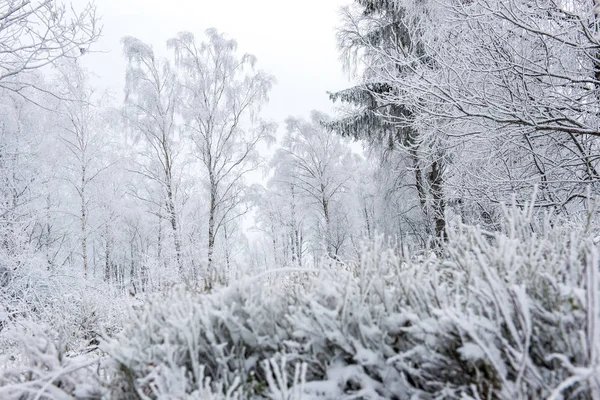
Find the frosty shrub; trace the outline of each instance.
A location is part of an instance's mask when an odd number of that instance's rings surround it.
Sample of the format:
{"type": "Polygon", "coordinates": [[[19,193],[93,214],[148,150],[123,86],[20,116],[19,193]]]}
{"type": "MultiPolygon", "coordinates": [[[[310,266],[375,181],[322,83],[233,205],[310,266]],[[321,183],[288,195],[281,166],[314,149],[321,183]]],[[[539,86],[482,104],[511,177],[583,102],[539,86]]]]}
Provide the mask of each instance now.
{"type": "MultiPolygon", "coordinates": [[[[198,293],[181,287],[154,296],[131,312],[119,332],[101,343],[102,354],[68,350],[58,335],[29,328],[21,337],[24,350],[1,375],[0,399],[43,398],[178,399],[427,399],[592,399],[600,397],[598,252],[589,223],[566,226],[531,217],[531,210],[507,210],[501,231],[491,233],[475,227],[456,225],[450,230],[442,254],[414,259],[387,248],[381,239],[365,244],[358,264],[342,266],[323,265],[320,271],[295,271],[292,279],[286,279],[284,271],[273,271],[278,278],[265,283],[262,275],[209,293],[198,293]]],[[[111,321],[101,318],[73,334],[80,337],[111,321]]]]}
{"type": "Polygon", "coordinates": [[[285,324],[287,308],[285,292],[275,286],[252,290],[248,287],[238,286],[224,289],[209,295],[199,295],[181,288],[176,289],[167,296],[157,295],[148,301],[143,310],[130,316],[130,321],[113,341],[106,343],[102,348],[120,364],[121,377],[133,392],[141,396],[160,397],[164,395],[181,396],[206,389],[207,378],[214,382],[214,387],[236,388],[242,382],[246,388],[252,385],[259,361],[280,351],[280,341],[288,336],[285,324]]]}
{"type": "Polygon", "coordinates": [[[12,320],[28,316],[33,312],[41,309],[40,305],[49,297],[53,283],[59,283],[54,281],[44,265],[43,260],[33,254],[25,247],[21,256],[10,255],[7,251],[0,250],[0,293],[0,332],[12,320]]]}
{"type": "Polygon", "coordinates": [[[488,233],[477,228],[461,226],[450,232],[444,258],[425,265],[411,267],[400,273],[397,286],[402,292],[394,313],[402,323],[388,331],[387,335],[397,335],[397,354],[385,360],[405,375],[415,393],[431,393],[444,398],[560,398],[579,399],[596,398],[600,392],[598,361],[599,341],[598,270],[598,252],[588,227],[562,226],[552,227],[547,220],[535,223],[528,210],[514,211],[507,212],[502,232],[488,233]],[[419,268],[429,277],[414,279],[409,276],[419,268]]]}
{"type": "Polygon", "coordinates": [[[12,326],[6,335],[17,343],[16,347],[22,351],[12,354],[3,356],[4,360],[0,360],[0,368],[12,361],[14,365],[10,368],[0,369],[0,398],[25,400],[34,399],[56,400],[67,399],[103,399],[108,391],[104,389],[106,377],[103,372],[99,358],[87,355],[69,355],[65,342],[48,327],[40,324],[25,323],[18,327],[12,326]]]}
{"type": "Polygon", "coordinates": [[[360,262],[351,268],[328,268],[319,273],[306,273],[292,284],[259,284],[254,280],[206,295],[180,290],[151,299],[141,311],[132,314],[123,331],[103,347],[118,364],[120,372],[116,378],[122,396],[136,394],[143,398],[184,398],[205,389],[233,397],[233,391],[244,398],[373,399],[445,398],[450,399],[523,399],[528,398],[587,399],[599,395],[598,253],[588,227],[560,226],[533,219],[529,210],[508,211],[501,232],[489,233],[478,228],[459,225],[450,230],[443,256],[416,261],[387,250],[380,239],[365,246],[360,262]]]}
{"type": "Polygon", "coordinates": [[[41,266],[24,264],[12,273],[11,278],[0,295],[0,343],[6,329],[26,321],[50,325],[53,331],[57,332],[69,350],[81,349],[98,344],[98,336],[104,332],[112,333],[121,325],[120,321],[126,306],[124,299],[115,301],[106,295],[111,289],[101,282],[67,279],[61,273],[51,273],[41,266]]]}
{"type": "Polygon", "coordinates": [[[49,271],[43,263],[33,258],[20,263],[17,269],[13,267],[0,292],[0,399],[106,399],[108,391],[108,369],[103,366],[104,358],[97,349],[100,335],[114,333],[122,324],[121,320],[127,299],[108,298],[109,289],[100,282],[66,279],[62,271],[49,271]]]}

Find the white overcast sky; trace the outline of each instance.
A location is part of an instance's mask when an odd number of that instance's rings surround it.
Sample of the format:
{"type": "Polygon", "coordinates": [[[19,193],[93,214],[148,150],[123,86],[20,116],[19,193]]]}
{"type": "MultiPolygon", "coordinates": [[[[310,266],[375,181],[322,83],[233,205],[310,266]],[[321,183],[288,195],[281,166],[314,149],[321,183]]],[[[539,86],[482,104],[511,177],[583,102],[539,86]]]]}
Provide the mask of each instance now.
{"type": "MultiPolygon", "coordinates": [[[[125,69],[120,40],[124,36],[133,36],[152,45],[158,54],[167,54],[165,41],[180,31],[189,31],[202,38],[206,29],[214,27],[237,40],[240,52],[253,53],[258,59],[257,67],[276,76],[277,83],[272,92],[268,106],[264,109],[263,118],[281,123],[288,115],[307,116],[314,109],[332,113],[334,109],[325,92],[347,88],[350,84],[339,61],[335,38],[335,28],[339,22],[339,8],[350,0],[306,0],[300,1],[278,0],[95,0],[97,10],[102,19],[103,36],[93,49],[102,53],[89,54],[82,58],[84,65],[99,78],[96,82],[112,90],[118,101],[122,99],[125,69]]],[[[84,4],[87,0],[73,0],[76,7],[84,4]]]]}

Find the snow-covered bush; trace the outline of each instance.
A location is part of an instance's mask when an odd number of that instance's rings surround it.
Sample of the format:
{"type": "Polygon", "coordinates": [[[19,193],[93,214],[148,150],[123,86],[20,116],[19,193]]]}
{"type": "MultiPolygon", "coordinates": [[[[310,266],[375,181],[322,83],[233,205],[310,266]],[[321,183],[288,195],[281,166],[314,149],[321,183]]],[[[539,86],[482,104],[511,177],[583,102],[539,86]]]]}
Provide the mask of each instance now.
{"type": "Polygon", "coordinates": [[[121,326],[127,299],[108,297],[109,287],[102,282],[78,280],[64,275],[61,271],[48,271],[44,264],[32,259],[10,270],[10,274],[0,290],[0,399],[107,399],[109,369],[103,365],[104,357],[97,349],[100,336],[113,333],[121,326]]]}
{"type": "Polygon", "coordinates": [[[414,259],[386,247],[381,239],[365,244],[359,262],[354,265],[324,264],[320,270],[295,271],[292,279],[285,279],[285,271],[273,272],[277,279],[250,278],[209,293],[198,293],[184,287],[153,295],[129,313],[120,331],[101,343],[102,353],[84,355],[85,347],[73,347],[70,337],[82,338],[104,326],[117,326],[115,319],[106,316],[109,309],[88,293],[70,310],[56,316],[82,328],[67,331],[59,322],[42,334],[28,327],[22,335],[24,349],[1,374],[0,398],[23,398],[40,392],[47,399],[81,397],[121,399],[267,399],[288,400],[311,399],[525,399],[529,398],[590,399],[600,396],[600,313],[599,255],[589,223],[567,226],[532,217],[528,209],[507,211],[501,232],[488,232],[476,227],[457,225],[450,229],[442,252],[414,259]]]}
{"type": "Polygon", "coordinates": [[[18,326],[12,326],[7,336],[17,343],[16,347],[22,351],[12,354],[5,354],[0,361],[0,367],[10,363],[12,368],[3,368],[0,372],[0,398],[9,400],[14,399],[24,400],[35,399],[99,399],[106,399],[107,390],[106,377],[99,358],[93,355],[84,354],[78,355],[70,355],[65,343],[59,335],[49,327],[38,323],[25,323],[18,326]]]}
{"type": "Polygon", "coordinates": [[[24,264],[21,268],[12,272],[11,278],[0,295],[0,341],[2,341],[3,329],[24,321],[28,321],[50,325],[55,332],[60,332],[61,338],[70,349],[85,347],[91,343],[97,344],[98,336],[104,332],[112,333],[121,325],[120,319],[125,312],[127,298],[116,301],[115,296],[109,296],[112,289],[102,282],[78,280],[60,273],[50,272],[40,266],[24,264]]]}
{"type": "Polygon", "coordinates": [[[528,211],[513,211],[507,213],[502,232],[488,233],[477,228],[462,226],[450,232],[445,256],[432,264],[411,267],[424,269],[429,277],[420,282],[399,276],[398,285],[405,294],[398,310],[400,315],[410,314],[396,330],[403,344],[397,355],[387,359],[388,363],[404,373],[417,393],[428,392],[447,398],[589,398],[600,389],[598,362],[599,341],[598,270],[598,251],[586,227],[551,226],[548,222],[535,223],[528,211]]]}
{"type": "Polygon", "coordinates": [[[207,377],[217,384],[234,387],[239,381],[249,385],[260,360],[277,352],[282,338],[288,337],[281,323],[286,316],[285,292],[276,286],[266,287],[261,290],[250,290],[249,286],[238,286],[221,290],[209,295],[199,295],[181,288],[176,289],[167,296],[157,295],[149,300],[143,310],[130,316],[130,321],[119,334],[116,339],[105,344],[104,350],[120,363],[123,379],[130,380],[133,392],[158,395],[167,393],[175,395],[190,393],[203,388],[207,377]]]}
{"type": "Polygon", "coordinates": [[[6,251],[0,251],[0,331],[12,320],[27,316],[40,309],[39,305],[47,298],[51,287],[55,282],[41,259],[24,247],[23,254],[19,257],[10,254],[6,251]]]}
{"type": "Polygon", "coordinates": [[[449,233],[444,255],[414,262],[385,248],[380,240],[365,247],[359,264],[345,268],[324,268],[320,273],[307,273],[293,285],[259,284],[257,280],[241,283],[208,295],[179,290],[151,299],[141,311],[132,315],[122,332],[103,347],[120,365],[119,379],[128,392],[152,398],[182,398],[207,387],[207,379],[216,384],[210,386],[215,393],[236,390],[241,397],[329,399],[350,398],[380,399],[437,398],[554,398],[587,399],[600,392],[599,358],[598,253],[588,228],[535,223],[528,210],[508,212],[502,232],[490,233],[474,227],[456,226],[449,233]],[[298,365],[302,365],[302,379],[298,379],[298,365]]]}

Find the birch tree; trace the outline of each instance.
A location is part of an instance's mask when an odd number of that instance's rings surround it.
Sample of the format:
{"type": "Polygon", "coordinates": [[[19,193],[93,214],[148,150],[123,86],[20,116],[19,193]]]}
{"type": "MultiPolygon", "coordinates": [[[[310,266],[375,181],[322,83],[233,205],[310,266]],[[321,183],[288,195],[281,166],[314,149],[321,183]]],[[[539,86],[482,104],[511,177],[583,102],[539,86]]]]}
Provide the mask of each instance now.
{"type": "Polygon", "coordinates": [[[90,267],[90,213],[98,206],[93,184],[113,163],[107,156],[110,137],[102,128],[102,109],[98,106],[101,101],[90,87],[86,73],[74,60],[68,60],[60,66],[57,91],[66,100],[60,101],[59,116],[63,117],[63,125],[59,138],[65,149],[65,155],[62,167],[64,169],[63,178],[76,193],[78,201],[78,212],[66,211],[79,220],[79,242],[84,278],[88,278],[90,267]]]}
{"type": "MultiPolygon", "coordinates": [[[[341,194],[345,189],[350,177],[349,171],[343,168],[343,159],[349,156],[349,150],[339,137],[331,134],[322,126],[321,122],[328,120],[328,116],[314,111],[309,122],[295,117],[286,119],[287,130],[283,145],[276,153],[274,157],[274,164],[276,171],[288,171],[281,174],[276,173],[274,178],[286,183],[289,188],[291,194],[303,196],[316,211],[318,223],[313,226],[317,239],[316,248],[322,248],[327,256],[333,259],[338,259],[346,238],[345,233],[345,228],[339,229],[344,217],[343,211],[337,202],[341,194]]],[[[293,242],[299,243],[297,236],[293,242]]],[[[295,250],[301,252],[300,246],[295,250]]]]}
{"type": "Polygon", "coordinates": [[[282,267],[302,267],[307,249],[307,222],[309,214],[309,205],[305,200],[294,178],[295,170],[292,164],[288,162],[289,158],[281,159],[281,152],[277,152],[271,163],[274,173],[265,188],[259,185],[255,187],[254,201],[257,211],[254,218],[255,224],[262,234],[268,238],[264,248],[265,256],[272,253],[272,258],[264,264],[277,268],[282,267]]]}
{"type": "Polygon", "coordinates": [[[255,70],[256,58],[249,54],[237,55],[237,41],[228,38],[214,29],[209,29],[206,33],[206,41],[198,43],[191,33],[183,32],[168,41],[168,45],[174,52],[182,87],[182,113],[188,136],[194,144],[196,157],[206,173],[208,194],[208,234],[207,259],[209,272],[212,268],[216,237],[219,232],[226,224],[243,214],[246,209],[239,209],[245,176],[257,167],[257,145],[271,136],[274,127],[260,120],[258,113],[267,100],[275,78],[263,72],[255,70]]]}
{"type": "MultiPolygon", "coordinates": [[[[36,235],[40,240],[34,246],[45,247],[51,240],[48,225],[43,228],[35,223],[41,221],[40,215],[46,204],[44,193],[44,185],[48,176],[43,157],[46,147],[42,132],[43,127],[48,125],[50,114],[14,93],[0,90],[0,162],[0,253],[5,260],[7,269],[14,261],[14,268],[22,262],[21,258],[27,253],[31,241],[36,242],[36,235]]],[[[42,92],[34,93],[28,90],[27,94],[37,101],[47,98],[42,92]]]]}
{"type": "MultiPolygon", "coordinates": [[[[4,117],[1,123],[0,166],[4,184],[0,217],[5,223],[3,243],[9,253],[17,250],[18,237],[26,232],[20,232],[17,222],[34,210],[30,209],[25,212],[36,198],[44,197],[39,187],[34,191],[30,190],[42,179],[40,169],[30,168],[34,164],[39,164],[40,159],[34,157],[41,142],[29,123],[29,115],[41,124],[47,117],[32,108],[23,113],[27,107],[16,98],[20,97],[29,103],[40,105],[52,104],[51,97],[58,95],[40,75],[39,70],[67,57],[77,57],[88,51],[89,47],[98,37],[100,32],[93,4],[89,3],[82,11],[76,12],[53,0],[7,0],[0,2],[0,94],[4,117]]],[[[55,239],[50,239],[52,228],[46,224],[44,234],[38,233],[38,237],[48,245],[55,239]]],[[[39,228],[43,225],[33,220],[23,226],[39,228]]],[[[33,231],[28,234],[33,238],[33,231]]]]}
{"type": "MultiPolygon", "coordinates": [[[[154,203],[160,214],[165,214],[171,228],[175,251],[177,268],[181,277],[183,272],[182,247],[178,209],[177,191],[181,173],[181,147],[175,119],[179,89],[175,74],[168,60],[158,58],[150,46],[133,37],[127,37],[122,40],[125,55],[128,60],[126,82],[125,117],[143,144],[137,156],[142,159],[137,164],[136,173],[157,184],[161,189],[162,195],[157,199],[145,197],[145,201],[154,203]],[[162,213],[163,208],[166,212],[162,213]]],[[[159,253],[161,244],[159,238],[159,253]]],[[[161,228],[159,222],[159,236],[161,228]]]]}

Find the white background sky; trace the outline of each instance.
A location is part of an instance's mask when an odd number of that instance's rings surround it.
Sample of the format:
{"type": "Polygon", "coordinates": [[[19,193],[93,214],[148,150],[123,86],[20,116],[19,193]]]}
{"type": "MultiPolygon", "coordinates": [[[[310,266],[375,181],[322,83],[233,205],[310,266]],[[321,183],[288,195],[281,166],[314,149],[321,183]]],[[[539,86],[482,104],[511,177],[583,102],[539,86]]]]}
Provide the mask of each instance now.
{"type": "MultiPolygon", "coordinates": [[[[89,54],[82,58],[84,65],[98,77],[99,84],[112,90],[117,100],[122,101],[125,67],[120,40],[124,36],[133,36],[152,45],[158,54],[167,54],[165,41],[180,31],[191,31],[198,38],[202,38],[207,28],[214,27],[237,40],[240,52],[253,53],[258,59],[257,67],[275,76],[278,81],[272,92],[269,104],[264,109],[263,118],[281,123],[288,115],[307,116],[314,109],[332,113],[334,109],[325,91],[335,91],[350,86],[338,57],[335,38],[335,28],[339,23],[339,8],[350,0],[305,0],[301,1],[273,0],[95,0],[98,12],[102,18],[103,36],[93,49],[103,53],[89,54]]],[[[75,7],[80,7],[88,0],[74,0],[75,7]]]]}

